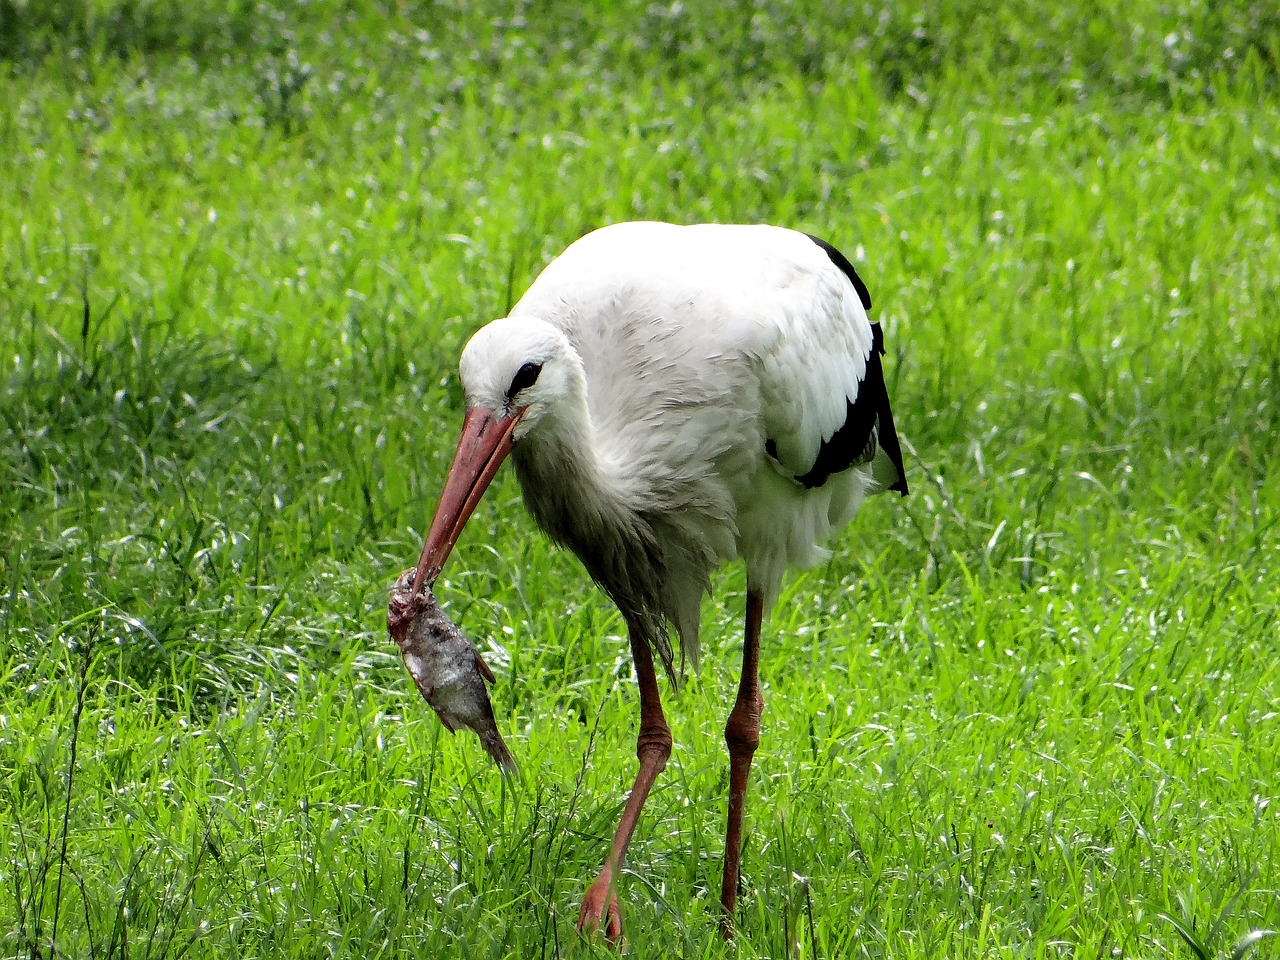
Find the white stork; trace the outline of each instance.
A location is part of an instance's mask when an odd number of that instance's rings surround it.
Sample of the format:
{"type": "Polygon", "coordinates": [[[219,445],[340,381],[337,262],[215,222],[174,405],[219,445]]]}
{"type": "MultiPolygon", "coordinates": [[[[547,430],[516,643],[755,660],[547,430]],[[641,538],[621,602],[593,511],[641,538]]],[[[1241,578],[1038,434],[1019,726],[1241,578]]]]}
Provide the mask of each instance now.
{"type": "Polygon", "coordinates": [[[530,513],[545,532],[577,554],[592,577],[617,605],[627,626],[640,695],[639,770],[602,870],[584,898],[578,926],[617,942],[623,933],[614,884],[643,805],[673,746],[655,675],[654,651],[672,675],[671,629],[678,635],[683,656],[698,661],[700,603],[714,570],[734,557],[744,558],[748,585],[742,677],[725,732],[730,759],[730,789],[721,898],[721,931],[731,937],[737,895],[744,800],[763,704],[757,673],[761,619],[776,599],[785,567],[822,561],[825,540],[850,520],[866,495],[888,489],[905,495],[908,487],[880,362],[884,349],[880,325],[869,321],[870,295],[848,259],[824,241],[779,227],[639,222],[604,227],[578,240],[547,266],[507,317],[485,325],[467,343],[459,364],[467,407],[461,437],[416,571],[416,584],[433,584],[475,505],[509,454],[530,513]]]}

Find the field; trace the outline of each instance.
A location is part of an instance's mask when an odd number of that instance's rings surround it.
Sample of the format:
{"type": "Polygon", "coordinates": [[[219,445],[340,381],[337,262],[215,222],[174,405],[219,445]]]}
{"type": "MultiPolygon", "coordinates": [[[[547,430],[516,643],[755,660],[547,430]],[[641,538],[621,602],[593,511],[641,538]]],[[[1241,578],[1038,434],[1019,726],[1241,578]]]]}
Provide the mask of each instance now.
{"type": "Polygon", "coordinates": [[[633,777],[637,700],[622,623],[576,562],[537,532],[504,474],[476,513],[438,589],[496,670],[495,707],[521,772],[505,783],[470,736],[450,737],[418,696],[383,628],[388,585],[418,554],[462,417],[455,359],[469,332],[505,311],[549,257],[592,226],[625,219],[770,221],[825,236],[858,263],[887,334],[887,373],[913,494],[871,500],[821,568],[794,573],[765,629],[763,742],[752,774],[737,943],[715,937],[727,774],[722,731],[738,677],[743,571],[726,568],[704,610],[703,669],[663,691],[677,746],[640,823],[620,890],[630,958],[1262,958],[1280,944],[1280,481],[1280,16],[1269,2],[887,3],[621,2],[608,4],[233,0],[0,0],[0,957],[606,957],[572,927],[633,777]]]}

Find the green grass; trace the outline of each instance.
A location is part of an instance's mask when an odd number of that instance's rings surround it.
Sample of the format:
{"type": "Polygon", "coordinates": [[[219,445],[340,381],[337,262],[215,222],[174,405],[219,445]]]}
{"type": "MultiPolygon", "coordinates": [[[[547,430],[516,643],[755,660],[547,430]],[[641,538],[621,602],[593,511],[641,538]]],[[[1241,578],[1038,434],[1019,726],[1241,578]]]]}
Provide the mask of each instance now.
{"type": "Polygon", "coordinates": [[[0,905],[0,955],[28,957],[607,956],[572,930],[633,775],[637,702],[621,621],[574,561],[536,533],[508,476],[494,486],[451,561],[440,593],[499,674],[494,703],[522,774],[504,784],[472,738],[450,738],[417,695],[382,627],[388,585],[417,556],[462,414],[455,359],[468,333],[506,308],[549,257],[591,226],[631,218],[781,222],[825,236],[859,260],[887,332],[891,396],[908,452],[912,497],[870,502],[822,569],[795,574],[766,629],[764,733],[752,776],[738,944],[714,937],[728,768],[721,733],[736,681],[744,579],[730,567],[704,610],[705,668],[665,696],[677,746],[638,830],[621,890],[630,957],[1221,957],[1274,950],[1280,921],[1280,483],[1280,196],[1280,18],[1268,3],[862,4],[616,3],[588,16],[575,4],[188,3],[0,0],[0,905]]]}

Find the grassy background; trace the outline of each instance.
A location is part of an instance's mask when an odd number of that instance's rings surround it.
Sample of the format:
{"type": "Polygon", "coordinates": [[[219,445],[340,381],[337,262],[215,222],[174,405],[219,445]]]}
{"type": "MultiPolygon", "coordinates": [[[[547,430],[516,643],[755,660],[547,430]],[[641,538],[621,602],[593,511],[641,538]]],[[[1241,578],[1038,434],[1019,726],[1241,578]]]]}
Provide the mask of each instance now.
{"type": "Polygon", "coordinates": [[[1217,957],[1280,925],[1280,833],[1275,810],[1280,722],[1280,442],[1280,15],[1270,3],[852,4],[726,2],[577,4],[0,0],[0,917],[0,954],[18,956],[606,956],[572,932],[580,895],[599,865],[632,775],[636,700],[621,622],[572,560],[534,531],[509,477],[494,486],[451,562],[440,592],[499,674],[494,703],[523,775],[504,785],[471,738],[443,736],[382,632],[387,587],[416,558],[461,418],[455,359],[468,333],[506,308],[551,255],[593,225],[630,218],[780,222],[825,236],[859,262],[887,331],[894,412],[908,445],[911,498],[871,502],[823,569],[795,575],[766,631],[764,732],[750,793],[740,940],[728,949],[714,938],[727,772],[721,732],[738,673],[742,571],[726,570],[704,615],[705,668],[666,699],[678,747],[639,827],[621,892],[631,957],[1217,957]]]}

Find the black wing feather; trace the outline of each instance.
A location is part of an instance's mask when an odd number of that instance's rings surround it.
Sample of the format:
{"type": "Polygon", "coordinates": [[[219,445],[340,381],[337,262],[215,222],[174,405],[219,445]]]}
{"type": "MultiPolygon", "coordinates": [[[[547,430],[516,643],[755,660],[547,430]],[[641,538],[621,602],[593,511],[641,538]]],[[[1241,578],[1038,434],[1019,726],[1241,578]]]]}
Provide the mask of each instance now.
{"type": "MultiPolygon", "coordinates": [[[[881,359],[885,352],[882,329],[879,323],[872,323],[873,342],[856,398],[847,401],[845,422],[832,436],[822,443],[814,463],[808,472],[795,479],[808,489],[820,486],[832,475],[848,469],[855,464],[866,464],[874,458],[878,447],[894,465],[898,478],[889,488],[905,496],[908,491],[901,451],[884,380],[881,359]]],[[[869,311],[871,304],[869,292],[850,262],[835,248],[821,239],[810,236],[852,283],[864,308],[869,311]]],[[[776,444],[771,440],[766,443],[766,451],[775,456],[776,444]]]]}
{"type": "Polygon", "coordinates": [[[873,306],[868,289],[857,273],[851,262],[837,249],[827,242],[815,236],[806,234],[812,240],[825,252],[832,261],[850,280],[858,294],[861,303],[864,309],[869,312],[873,306]]]}

